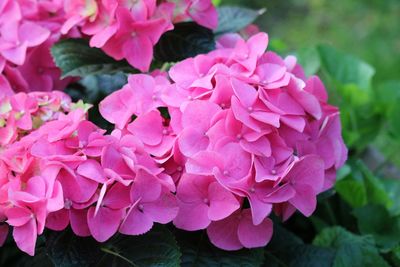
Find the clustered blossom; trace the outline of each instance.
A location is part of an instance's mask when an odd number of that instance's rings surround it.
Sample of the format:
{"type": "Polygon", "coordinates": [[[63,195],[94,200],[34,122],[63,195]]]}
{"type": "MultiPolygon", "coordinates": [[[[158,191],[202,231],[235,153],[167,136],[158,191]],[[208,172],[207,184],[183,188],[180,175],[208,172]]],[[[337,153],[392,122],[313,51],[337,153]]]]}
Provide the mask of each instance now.
{"type": "Polygon", "coordinates": [[[77,236],[90,236],[103,243],[118,231],[124,234],[133,235],[143,234],[151,229],[154,223],[168,223],[176,217],[179,208],[175,197],[175,185],[172,179],[146,151],[140,141],[133,135],[116,130],[110,135],[105,135],[105,131],[100,129],[88,120],[82,104],[70,104],[62,112],[59,105],[67,105],[67,96],[59,92],[54,95],[21,93],[14,96],[9,102],[11,106],[6,124],[11,123],[16,114],[22,119],[16,120],[17,130],[25,130],[29,132],[16,141],[0,147],[0,245],[4,242],[8,231],[8,225],[13,227],[12,235],[19,248],[30,255],[34,255],[37,236],[43,233],[45,227],[54,230],[61,231],[69,225],[77,236]],[[42,125],[37,130],[31,128],[37,118],[42,125]]]}
{"type": "Polygon", "coordinates": [[[90,46],[101,48],[106,53],[117,60],[125,59],[134,67],[142,71],[148,71],[153,57],[153,47],[158,41],[162,34],[173,29],[173,23],[177,23],[182,21],[193,20],[206,27],[213,28],[217,27],[217,12],[210,0],[172,0],[168,1],[144,0],[127,1],[115,0],[2,0],[0,4],[0,97],[18,92],[63,90],[72,79],[61,79],[61,70],[55,66],[50,53],[51,46],[62,38],[90,38],[90,46]]]}
{"type": "Polygon", "coordinates": [[[273,225],[269,217],[272,212],[286,220],[297,210],[309,217],[316,208],[316,198],[318,194],[332,187],[337,169],[343,165],[348,153],[341,136],[341,127],[338,109],[327,103],[328,97],[322,82],[315,76],[307,78],[293,55],[283,59],[271,51],[266,51],[269,36],[263,32],[251,37],[246,41],[236,34],[224,36],[218,41],[218,49],[207,54],[187,59],[173,66],[168,73],[172,83],[165,77],[140,74],[130,76],[127,85],[107,97],[100,105],[100,113],[122,132],[133,136],[139,140],[145,152],[152,155],[154,160],[159,163],[174,180],[177,186],[176,194],[179,210],[173,221],[176,227],[190,231],[206,229],[211,242],[218,247],[228,250],[266,246],[272,235],[273,225]]]}
{"type": "Polygon", "coordinates": [[[228,250],[266,246],[273,233],[272,212],[286,221],[297,210],[308,217],[315,211],[317,195],[333,186],[337,169],[343,165],[348,153],[342,139],[339,112],[337,108],[328,104],[328,95],[318,76],[307,77],[294,56],[283,58],[267,50],[268,36],[252,24],[239,34],[226,34],[218,40],[216,50],[175,64],[168,72],[154,71],[150,74],[131,74],[125,87],[108,96],[100,103],[99,110],[104,118],[116,126],[110,135],[89,121],[87,112],[90,106],[80,101],[74,104],[66,94],[55,90],[63,90],[71,80],[61,78],[61,71],[55,65],[50,54],[50,47],[61,38],[71,37],[88,38],[90,46],[99,48],[116,60],[126,59],[132,66],[144,72],[149,70],[153,55],[153,49],[163,33],[173,29],[175,23],[192,20],[209,29],[217,27],[217,11],[209,0],[0,0],[0,246],[4,243],[10,227],[18,247],[30,255],[34,255],[36,239],[47,228],[60,231],[69,226],[77,236],[91,236],[102,243],[118,232],[129,235],[140,235],[150,230],[154,223],[173,223],[178,228],[190,231],[206,229],[211,242],[217,247],[228,250]]]}
{"type": "Polygon", "coordinates": [[[66,0],[64,6],[68,18],[61,29],[61,33],[66,34],[77,25],[82,33],[90,37],[90,45],[101,49],[116,60],[126,59],[132,66],[142,71],[148,71],[153,57],[153,47],[158,41],[163,33],[173,29],[173,24],[191,19],[204,26],[210,28],[215,28],[217,25],[217,13],[215,8],[212,4],[211,0],[172,0],[168,1],[144,0],[129,1],[113,0],[66,0]]]}
{"type": "MultiPolygon", "coordinates": [[[[10,95],[14,92],[47,91],[64,89],[70,79],[60,80],[61,72],[54,64],[50,54],[50,47],[61,38],[60,28],[66,19],[62,0],[2,0],[0,3],[0,97],[10,95]]],[[[69,37],[78,36],[76,31],[69,34],[69,37]]]]}
{"type": "Polygon", "coordinates": [[[6,96],[0,99],[0,147],[4,147],[18,140],[22,137],[37,129],[46,122],[58,119],[61,115],[69,112],[77,105],[71,103],[71,99],[63,93],[55,91],[51,92],[33,92],[28,94],[24,93],[20,93],[9,96],[6,96]]]}

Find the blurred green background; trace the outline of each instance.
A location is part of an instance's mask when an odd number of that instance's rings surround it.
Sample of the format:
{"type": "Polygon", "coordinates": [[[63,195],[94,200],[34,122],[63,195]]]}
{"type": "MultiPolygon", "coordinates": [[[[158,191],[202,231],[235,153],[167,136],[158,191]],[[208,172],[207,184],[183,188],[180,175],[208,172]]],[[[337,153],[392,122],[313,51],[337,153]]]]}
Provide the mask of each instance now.
{"type": "Polygon", "coordinates": [[[321,43],[327,43],[343,51],[356,55],[376,67],[376,74],[375,79],[379,81],[391,79],[399,79],[400,71],[400,0],[338,0],[334,1],[328,0],[222,0],[221,4],[231,4],[245,6],[256,9],[267,8],[266,12],[257,22],[261,29],[267,31],[272,39],[280,39],[287,50],[296,50],[300,48],[321,43]]]}
{"type": "Polygon", "coordinates": [[[284,0],[221,0],[219,5],[237,5],[255,9],[266,8],[266,12],[256,21],[262,31],[268,32],[270,37],[270,48],[282,55],[296,54],[303,65],[311,70],[308,74],[316,72],[323,80],[330,94],[330,101],[341,108],[344,139],[350,150],[350,158],[356,159],[363,158],[371,168],[380,176],[390,176],[400,178],[400,97],[400,0],[284,0]]]}

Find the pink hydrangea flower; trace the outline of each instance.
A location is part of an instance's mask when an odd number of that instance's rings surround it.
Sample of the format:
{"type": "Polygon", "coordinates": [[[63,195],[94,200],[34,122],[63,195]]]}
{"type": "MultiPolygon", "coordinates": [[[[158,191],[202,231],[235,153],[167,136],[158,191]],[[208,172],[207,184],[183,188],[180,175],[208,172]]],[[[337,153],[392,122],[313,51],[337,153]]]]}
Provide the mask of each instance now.
{"type": "Polygon", "coordinates": [[[318,194],[332,187],[334,174],[344,163],[348,152],[342,140],[338,109],[327,104],[327,96],[324,86],[317,77],[306,78],[301,68],[292,55],[284,59],[267,50],[268,36],[264,33],[258,33],[245,40],[238,35],[223,39],[217,50],[185,60],[174,65],[169,72],[172,83],[156,83],[151,76],[141,75],[130,76],[128,85],[107,97],[101,104],[101,111],[104,117],[122,131],[137,137],[144,150],[155,157],[174,178],[177,188],[178,213],[174,221],[176,227],[187,230],[206,229],[211,242],[222,249],[233,250],[263,246],[270,240],[273,228],[269,215],[274,212],[286,220],[297,210],[309,217],[316,208],[316,198],[318,194]],[[160,115],[159,108],[167,108],[168,116],[160,115]],[[157,149],[167,140],[162,154],[157,149]],[[137,118],[131,122],[132,116],[137,118]]]}

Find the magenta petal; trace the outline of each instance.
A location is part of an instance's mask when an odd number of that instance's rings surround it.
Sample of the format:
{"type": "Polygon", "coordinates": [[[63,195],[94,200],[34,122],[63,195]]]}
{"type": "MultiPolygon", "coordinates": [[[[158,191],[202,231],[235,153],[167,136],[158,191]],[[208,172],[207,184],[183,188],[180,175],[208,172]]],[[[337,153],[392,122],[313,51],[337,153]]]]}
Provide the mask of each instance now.
{"type": "Polygon", "coordinates": [[[134,206],[131,211],[130,211],[119,229],[119,232],[123,234],[130,235],[139,235],[143,234],[147,232],[152,228],[153,224],[153,222],[150,216],[146,213],[141,212],[136,206],[134,206]]]}
{"type": "Polygon", "coordinates": [[[46,228],[48,228],[55,231],[61,231],[65,229],[68,226],[69,222],[69,211],[65,209],[62,209],[62,210],[50,213],[47,217],[46,220],[46,228]]]}
{"type": "Polygon", "coordinates": [[[7,222],[9,225],[17,227],[20,226],[24,225],[29,222],[32,218],[32,213],[29,209],[25,208],[15,207],[13,207],[6,210],[6,217],[8,218],[7,222]]]}
{"type": "Polygon", "coordinates": [[[188,127],[183,130],[180,135],[178,139],[178,141],[179,147],[183,155],[190,157],[197,153],[197,152],[206,150],[209,144],[209,139],[204,133],[193,127],[188,127]]]}
{"type": "Polygon", "coordinates": [[[196,203],[190,204],[178,201],[179,205],[179,211],[176,217],[173,222],[177,228],[189,231],[195,231],[207,228],[211,221],[208,216],[208,211],[209,207],[204,203],[196,203]]]}
{"type": "Polygon", "coordinates": [[[130,187],[124,185],[120,183],[115,183],[108,191],[104,199],[103,204],[104,205],[110,208],[115,209],[120,209],[125,208],[129,206],[131,202],[130,199],[130,187]]]}
{"type": "Polygon", "coordinates": [[[70,212],[70,219],[71,227],[74,233],[78,236],[85,237],[90,236],[90,230],[88,226],[87,219],[87,215],[88,211],[87,209],[79,210],[75,209],[71,209],[70,212]]]}
{"type": "Polygon", "coordinates": [[[95,216],[95,208],[91,207],[88,212],[87,216],[88,224],[91,234],[96,240],[100,242],[104,242],[114,235],[117,231],[121,222],[124,213],[123,210],[113,210],[106,207],[101,207],[95,216]]]}
{"type": "Polygon", "coordinates": [[[207,233],[212,244],[219,248],[230,251],[242,249],[243,247],[238,237],[238,226],[240,218],[240,214],[236,213],[223,220],[214,222],[210,224],[210,225],[207,229],[207,233]]]}
{"type": "Polygon", "coordinates": [[[258,225],[253,225],[250,212],[249,210],[244,210],[242,213],[242,218],[240,221],[238,228],[238,236],[241,243],[244,247],[248,248],[265,247],[271,239],[273,232],[273,224],[271,220],[267,218],[258,225]]]}
{"type": "Polygon", "coordinates": [[[252,195],[249,200],[250,202],[252,218],[253,222],[252,222],[254,225],[258,225],[271,213],[273,205],[265,202],[261,200],[256,197],[258,196],[252,195]]]}
{"type": "Polygon", "coordinates": [[[247,108],[253,106],[254,102],[257,100],[258,94],[256,89],[248,84],[243,82],[233,78],[231,82],[233,90],[235,94],[243,106],[247,108]]]}
{"type": "Polygon", "coordinates": [[[135,135],[144,143],[148,145],[154,146],[160,144],[162,140],[163,136],[163,132],[162,117],[158,111],[151,111],[147,113],[140,116],[130,124],[128,126],[128,130],[135,135]]]}
{"type": "Polygon", "coordinates": [[[208,189],[210,206],[208,212],[208,216],[211,220],[215,221],[223,219],[230,215],[240,207],[240,203],[234,196],[234,195],[216,182],[210,184],[208,189]]]}
{"type": "Polygon", "coordinates": [[[312,187],[308,185],[296,185],[295,190],[297,191],[296,192],[295,196],[291,199],[289,201],[292,205],[298,209],[301,213],[308,217],[309,216],[315,211],[317,203],[316,194],[312,187]]]}
{"type": "Polygon", "coordinates": [[[151,216],[152,220],[159,223],[165,224],[171,222],[176,216],[178,212],[178,206],[177,201],[175,197],[172,193],[168,192],[164,192],[157,201],[148,203],[147,202],[144,208],[144,212],[145,212],[151,216]]]}
{"type": "Polygon", "coordinates": [[[134,91],[129,87],[124,87],[124,88],[109,95],[100,103],[99,107],[101,115],[108,121],[114,124],[121,129],[128,123],[135,110],[134,91]]]}
{"type": "Polygon", "coordinates": [[[14,227],[13,232],[13,236],[18,248],[25,252],[31,256],[34,256],[35,250],[35,246],[37,238],[37,229],[35,220],[32,219],[22,226],[14,227]]]}
{"type": "Polygon", "coordinates": [[[100,183],[104,183],[106,180],[105,175],[101,166],[97,161],[90,159],[88,159],[79,165],[78,170],[77,168],[77,173],[82,176],[97,182],[100,183]]]}
{"type": "Polygon", "coordinates": [[[222,169],[224,167],[224,163],[223,160],[220,155],[214,152],[208,151],[201,151],[187,161],[186,167],[186,171],[189,173],[193,174],[206,175],[212,175],[213,173],[214,168],[218,167],[222,169]]]}

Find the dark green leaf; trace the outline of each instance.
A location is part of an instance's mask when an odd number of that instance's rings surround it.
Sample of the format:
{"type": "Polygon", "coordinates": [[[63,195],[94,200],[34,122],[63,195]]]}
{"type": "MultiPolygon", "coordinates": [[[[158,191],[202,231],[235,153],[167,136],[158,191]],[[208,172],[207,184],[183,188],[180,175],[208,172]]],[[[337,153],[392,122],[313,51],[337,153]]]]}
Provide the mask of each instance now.
{"type": "Polygon", "coordinates": [[[258,267],[262,265],[264,258],[264,253],[263,249],[243,249],[239,251],[228,251],[220,250],[210,243],[205,232],[198,232],[192,233],[180,231],[177,231],[177,237],[180,248],[181,246],[182,258],[182,267],[190,267],[194,266],[199,267],[219,266],[248,267],[258,267]]]}
{"type": "Polygon", "coordinates": [[[218,22],[219,20],[218,28],[214,31],[216,35],[219,35],[231,32],[237,32],[241,30],[247,26],[251,24],[256,20],[258,16],[262,15],[265,11],[265,9],[258,10],[254,10],[246,8],[233,6],[223,6],[218,8],[218,22]]]}
{"type": "Polygon", "coordinates": [[[376,242],[380,247],[386,250],[394,247],[399,244],[400,240],[400,219],[391,216],[387,210],[383,206],[373,205],[369,205],[364,207],[356,209],[354,213],[358,221],[358,226],[361,233],[365,235],[369,234],[373,235],[376,242]]]}
{"type": "Polygon", "coordinates": [[[400,246],[399,246],[395,248],[391,251],[391,258],[393,263],[395,267],[399,267],[400,265],[400,246]]]}
{"type": "Polygon", "coordinates": [[[157,60],[163,62],[175,62],[201,54],[207,53],[216,48],[215,45],[214,35],[212,31],[193,22],[184,22],[176,24],[174,30],[166,32],[155,46],[155,53],[154,55],[157,60]]]}
{"type": "Polygon", "coordinates": [[[295,267],[300,266],[309,267],[318,266],[325,267],[330,267],[334,257],[334,250],[310,245],[304,244],[300,238],[291,232],[276,223],[274,225],[274,234],[271,241],[266,248],[266,260],[263,266],[265,267],[274,266],[291,266],[295,267]]]}
{"type": "Polygon", "coordinates": [[[345,84],[354,84],[362,89],[366,89],[370,88],[372,78],[375,73],[375,71],[371,66],[357,58],[351,55],[346,54],[342,52],[338,51],[330,46],[323,45],[318,47],[319,52],[321,60],[321,64],[324,70],[334,79],[338,82],[345,84]]]}
{"type": "Polygon", "coordinates": [[[113,74],[104,74],[90,75],[83,78],[79,83],[85,87],[85,93],[82,97],[83,100],[88,103],[96,103],[103,99],[106,96],[117,90],[121,89],[127,82],[127,75],[121,72],[113,74]]]}
{"type": "Polygon", "coordinates": [[[49,231],[46,235],[46,249],[48,254],[56,267],[71,267],[78,266],[76,267],[92,266],[98,261],[102,254],[98,245],[98,242],[91,238],[85,238],[79,237],[72,233],[70,229],[59,232],[49,231]]]}
{"type": "Polygon", "coordinates": [[[131,72],[135,70],[125,61],[116,61],[112,58],[106,55],[104,52],[97,48],[91,48],[86,40],[82,39],[64,39],[53,45],[51,52],[56,64],[62,71],[63,75],[62,77],[75,76],[84,77],[91,74],[106,74],[122,71],[131,72]]]}
{"type": "Polygon", "coordinates": [[[128,266],[145,267],[175,267],[180,265],[180,259],[181,255],[175,239],[171,232],[165,227],[157,224],[152,230],[144,235],[138,236],[125,236],[119,235],[114,238],[105,244],[101,245],[101,249],[105,254],[105,255],[97,266],[112,267],[123,267],[128,266]]]}
{"type": "MultiPolygon", "coordinates": [[[[284,250],[274,253],[275,259],[279,259],[278,263],[283,266],[294,267],[331,267],[335,256],[335,250],[328,248],[320,247],[311,245],[303,244],[305,245],[289,246],[284,250]]],[[[264,267],[270,266],[268,262],[264,263],[264,267]]]]}
{"type": "Polygon", "coordinates": [[[333,266],[336,267],[345,267],[349,266],[358,267],[389,267],[388,263],[381,257],[376,247],[372,236],[359,236],[351,233],[340,227],[334,227],[330,228],[326,228],[314,239],[313,244],[324,247],[336,249],[336,253],[333,266]]]}

